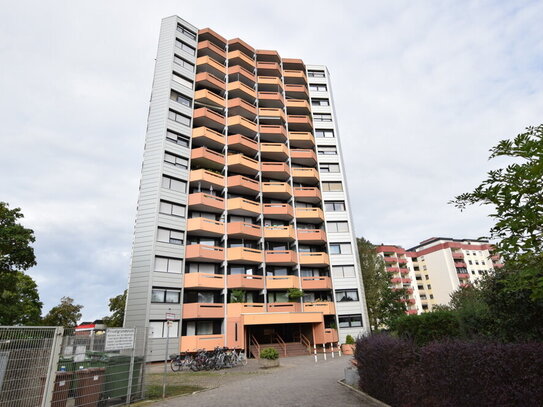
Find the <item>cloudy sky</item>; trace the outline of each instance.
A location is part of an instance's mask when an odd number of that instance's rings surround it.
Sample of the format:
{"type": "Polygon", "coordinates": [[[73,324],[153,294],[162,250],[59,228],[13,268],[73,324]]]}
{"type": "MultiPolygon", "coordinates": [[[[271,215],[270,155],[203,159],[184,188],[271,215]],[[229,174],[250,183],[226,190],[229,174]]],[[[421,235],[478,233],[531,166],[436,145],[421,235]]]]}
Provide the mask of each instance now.
{"type": "Polygon", "coordinates": [[[277,49],[283,57],[301,57],[306,63],[327,64],[331,74],[357,234],[377,243],[394,243],[409,247],[430,236],[475,237],[486,235],[490,224],[486,208],[474,208],[462,213],[446,203],[455,195],[473,188],[489,169],[500,164],[487,161],[488,149],[500,139],[512,137],[527,126],[543,123],[543,3],[539,1],[306,1],[275,1],[268,5],[252,1],[173,1],[11,2],[0,0],[0,199],[24,210],[25,224],[35,230],[38,266],[29,272],[37,280],[45,312],[67,294],[85,306],[84,319],[94,319],[107,314],[107,299],[124,291],[127,281],[147,113],[161,17],[177,14],[200,28],[210,27],[227,38],[240,37],[258,49],[277,49]]]}

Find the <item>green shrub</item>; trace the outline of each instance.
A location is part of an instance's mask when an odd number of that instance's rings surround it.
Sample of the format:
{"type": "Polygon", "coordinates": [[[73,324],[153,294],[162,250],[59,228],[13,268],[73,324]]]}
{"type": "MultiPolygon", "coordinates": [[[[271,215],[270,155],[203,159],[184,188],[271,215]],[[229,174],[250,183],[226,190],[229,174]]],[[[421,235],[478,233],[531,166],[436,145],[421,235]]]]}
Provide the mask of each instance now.
{"type": "Polygon", "coordinates": [[[458,338],[462,336],[459,321],[455,311],[440,310],[432,312],[415,315],[406,315],[398,318],[392,322],[391,327],[392,332],[396,333],[400,338],[412,340],[417,345],[422,346],[436,340],[441,340],[447,338],[458,338]]]}
{"type": "Polygon", "coordinates": [[[273,348],[264,348],[260,353],[260,358],[265,359],[271,360],[275,360],[279,358],[279,354],[277,350],[273,348]]]}
{"type": "Polygon", "coordinates": [[[289,300],[294,301],[295,301],[303,297],[304,293],[303,291],[297,288],[289,288],[287,294],[289,300]]]}
{"type": "Polygon", "coordinates": [[[355,344],[355,340],[354,339],[351,335],[347,335],[346,337],[345,344],[351,345],[355,344]]]}

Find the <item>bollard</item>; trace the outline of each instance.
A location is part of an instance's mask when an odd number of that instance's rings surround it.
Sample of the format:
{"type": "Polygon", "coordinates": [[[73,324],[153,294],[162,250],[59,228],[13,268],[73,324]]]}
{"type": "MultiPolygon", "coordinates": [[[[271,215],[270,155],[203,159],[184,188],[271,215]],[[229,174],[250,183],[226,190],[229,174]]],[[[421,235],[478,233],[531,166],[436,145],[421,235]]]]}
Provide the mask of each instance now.
{"type": "Polygon", "coordinates": [[[332,358],[335,358],[334,351],[333,343],[330,343],[331,353],[332,358]]]}
{"type": "Polygon", "coordinates": [[[338,342],[338,356],[341,357],[342,355],[341,348],[341,344],[340,346],[338,342]]]}
{"type": "Polygon", "coordinates": [[[316,344],[314,344],[314,353],[315,363],[317,363],[317,351],[316,344]]]}
{"type": "Polygon", "coordinates": [[[323,351],[324,359],[326,362],[327,358],[326,353],[326,348],[324,342],[323,344],[323,351]]]}

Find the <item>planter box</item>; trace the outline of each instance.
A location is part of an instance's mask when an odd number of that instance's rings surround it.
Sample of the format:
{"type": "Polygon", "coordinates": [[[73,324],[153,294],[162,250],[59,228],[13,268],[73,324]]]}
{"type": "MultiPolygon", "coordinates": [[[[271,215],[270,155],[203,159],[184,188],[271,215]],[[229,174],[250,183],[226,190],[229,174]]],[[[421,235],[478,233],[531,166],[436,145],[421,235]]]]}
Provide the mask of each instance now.
{"type": "Polygon", "coordinates": [[[342,344],[341,347],[343,354],[348,355],[353,355],[354,353],[354,351],[355,345],[349,344],[342,344]]]}
{"type": "Polygon", "coordinates": [[[278,367],[280,364],[278,359],[273,360],[260,358],[259,361],[260,366],[265,369],[269,368],[278,367]]]}

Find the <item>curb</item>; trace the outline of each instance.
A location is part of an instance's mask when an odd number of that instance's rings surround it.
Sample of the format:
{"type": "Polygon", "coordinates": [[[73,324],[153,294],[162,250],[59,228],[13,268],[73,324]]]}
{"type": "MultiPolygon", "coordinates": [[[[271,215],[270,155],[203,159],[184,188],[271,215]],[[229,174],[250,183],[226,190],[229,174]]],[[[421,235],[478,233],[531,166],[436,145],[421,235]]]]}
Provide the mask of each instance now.
{"type": "Polygon", "coordinates": [[[367,402],[368,403],[370,403],[369,406],[374,407],[390,407],[389,405],[378,400],[358,389],[345,383],[343,379],[342,380],[338,380],[337,383],[345,387],[354,393],[361,399],[367,402]]]}

